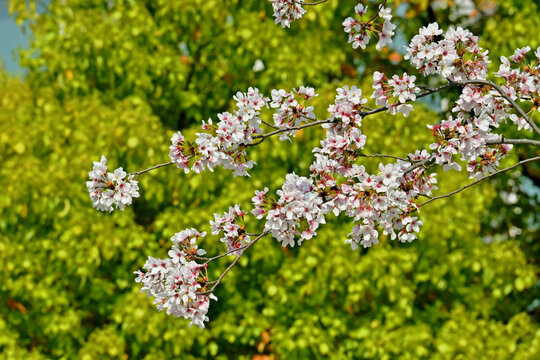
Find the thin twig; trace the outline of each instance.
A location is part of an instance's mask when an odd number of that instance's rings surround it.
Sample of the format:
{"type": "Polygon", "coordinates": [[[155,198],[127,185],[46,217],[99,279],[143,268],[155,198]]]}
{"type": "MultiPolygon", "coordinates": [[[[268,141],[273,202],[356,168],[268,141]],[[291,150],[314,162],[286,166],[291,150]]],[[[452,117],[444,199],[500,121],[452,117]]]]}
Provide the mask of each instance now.
{"type": "Polygon", "coordinates": [[[503,137],[502,136],[501,140],[494,140],[486,141],[486,145],[508,144],[523,144],[536,146],[540,146],[540,141],[536,140],[528,139],[507,139],[503,137]]]}
{"type": "Polygon", "coordinates": [[[369,24],[379,16],[379,13],[381,9],[383,9],[387,1],[388,0],[384,0],[382,4],[380,4],[378,9],[376,13],[365,23],[368,24],[369,24]]]}
{"type": "Polygon", "coordinates": [[[315,6],[326,2],[330,0],[320,0],[320,1],[308,3],[303,1],[296,1],[294,2],[298,3],[302,5],[309,6],[315,6]]]}
{"type": "Polygon", "coordinates": [[[530,158],[519,162],[512,166],[499,170],[484,177],[460,188],[447,194],[434,197],[427,201],[418,205],[420,207],[425,205],[435,200],[443,198],[449,197],[465,189],[475,185],[480,182],[496,175],[510,170],[515,168],[527,162],[536,161],[540,160],[540,156],[530,158]]]}
{"type": "Polygon", "coordinates": [[[156,165],[152,167],[139,171],[131,173],[131,175],[137,175],[136,178],[138,178],[140,174],[142,174],[153,170],[159,168],[167,166],[176,163],[173,161],[172,161],[165,163],[156,165]]]}
{"type": "Polygon", "coordinates": [[[261,119],[261,122],[266,125],[270,127],[275,129],[279,129],[278,127],[267,122],[261,119]]]}
{"type": "Polygon", "coordinates": [[[354,155],[361,157],[371,158],[372,157],[380,157],[396,159],[397,160],[408,161],[408,159],[403,158],[396,156],[384,154],[367,154],[357,153],[354,155]]]}
{"type": "Polygon", "coordinates": [[[202,257],[199,259],[203,260],[206,260],[204,264],[207,264],[212,261],[231,254],[245,249],[249,246],[251,242],[247,244],[240,247],[236,249],[233,249],[224,253],[210,258],[206,258],[202,257]]]}
{"type": "Polygon", "coordinates": [[[265,139],[271,136],[281,133],[289,131],[293,131],[298,130],[309,127],[323,124],[332,123],[333,121],[334,120],[330,120],[326,119],[328,120],[318,120],[314,122],[297,126],[285,128],[281,128],[272,132],[265,134],[258,135],[251,137],[254,139],[265,139]]]}
{"type": "Polygon", "coordinates": [[[200,293],[203,295],[206,295],[212,293],[215,289],[221,282],[224,277],[236,264],[243,255],[247,249],[257,242],[260,239],[264,236],[270,233],[269,232],[269,231],[262,233],[258,236],[252,241],[248,244],[247,244],[245,248],[233,261],[225,270],[217,280],[213,282],[213,286],[208,290],[200,293]]]}
{"type": "Polygon", "coordinates": [[[431,162],[434,158],[434,156],[433,155],[428,158],[420,161],[419,161],[415,164],[410,167],[404,171],[404,175],[405,175],[414,170],[425,165],[426,163],[431,162]]]}

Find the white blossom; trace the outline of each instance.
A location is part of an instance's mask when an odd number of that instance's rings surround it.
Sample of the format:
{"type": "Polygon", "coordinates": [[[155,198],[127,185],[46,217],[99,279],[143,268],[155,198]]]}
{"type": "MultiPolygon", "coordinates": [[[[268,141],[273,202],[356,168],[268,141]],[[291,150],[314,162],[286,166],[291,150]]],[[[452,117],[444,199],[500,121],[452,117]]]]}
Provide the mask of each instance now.
{"type": "Polygon", "coordinates": [[[133,175],[129,175],[121,168],[116,169],[113,173],[107,172],[106,158],[103,155],[100,162],[94,162],[93,170],[88,173],[90,180],[86,184],[88,188],[90,197],[92,199],[94,207],[99,210],[112,212],[115,207],[123,211],[126,205],[131,205],[133,197],[139,197],[138,186],[138,182],[133,175]]]}

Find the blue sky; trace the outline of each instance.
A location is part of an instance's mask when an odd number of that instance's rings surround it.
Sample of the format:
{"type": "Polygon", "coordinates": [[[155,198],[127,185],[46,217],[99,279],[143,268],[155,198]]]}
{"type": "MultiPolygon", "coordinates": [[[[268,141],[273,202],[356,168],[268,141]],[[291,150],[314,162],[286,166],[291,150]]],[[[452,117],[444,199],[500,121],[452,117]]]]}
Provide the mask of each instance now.
{"type": "Polygon", "coordinates": [[[21,30],[15,23],[13,19],[9,16],[6,3],[4,1],[0,0],[0,57],[4,66],[10,74],[21,74],[22,70],[14,59],[14,51],[19,47],[27,47],[27,37],[23,34],[21,30]]]}

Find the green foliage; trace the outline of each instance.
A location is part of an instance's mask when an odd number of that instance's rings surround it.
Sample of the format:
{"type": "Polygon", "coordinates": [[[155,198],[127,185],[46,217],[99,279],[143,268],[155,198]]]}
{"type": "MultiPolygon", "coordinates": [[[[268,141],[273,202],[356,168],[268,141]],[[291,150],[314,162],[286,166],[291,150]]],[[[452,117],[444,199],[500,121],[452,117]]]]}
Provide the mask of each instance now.
{"type": "MultiPolygon", "coordinates": [[[[353,252],[343,242],[351,226],[347,218],[332,218],[315,238],[298,248],[284,249],[269,237],[260,241],[227,276],[217,291],[219,302],[212,302],[208,329],[189,328],[188,322],[159,313],[134,282],[132,273],[143,264],[147,256],[166,256],[172,234],[190,226],[209,231],[208,219],[236,203],[248,205],[254,190],[262,187],[279,188],[286,173],[307,174],[312,157],[310,152],[324,132],[307,128],[292,143],[269,140],[250,151],[257,164],[250,179],[237,179],[226,171],[189,175],[169,167],[141,176],[141,197],[127,211],[104,214],[93,210],[84,183],[92,163],[105,153],[111,166],[134,171],[167,161],[171,131],[230,107],[232,94],[253,85],[265,90],[275,86],[291,87],[306,83],[317,87],[316,107],[324,110],[333,99],[336,86],[357,84],[369,95],[371,79],[355,67],[363,63],[367,74],[378,66],[389,67],[388,53],[353,52],[346,44],[340,21],[351,12],[355,2],[331,2],[315,8],[289,31],[274,26],[267,1],[118,1],[110,10],[105,1],[53,1],[49,12],[38,15],[24,1],[11,0],[12,10],[29,23],[35,37],[31,49],[20,56],[29,73],[24,82],[0,73],[0,260],[7,273],[0,285],[0,359],[80,358],[189,359],[249,359],[259,354],[288,359],[434,359],[535,359],[540,357],[540,329],[536,319],[525,311],[535,297],[538,269],[533,252],[524,253],[518,241],[483,242],[480,220],[489,210],[498,190],[489,182],[422,208],[423,228],[418,241],[404,246],[382,237],[381,244],[366,251],[353,252]],[[267,69],[259,73],[250,71],[256,59],[262,59],[267,69]]],[[[442,116],[418,104],[408,119],[381,114],[364,119],[363,130],[369,138],[365,153],[403,154],[427,145],[431,137],[424,127],[442,116]]],[[[518,11],[508,16],[499,11],[492,21],[517,33],[516,17],[535,6],[528,2],[511,1],[518,11]]],[[[469,181],[464,174],[440,172],[440,193],[451,191],[469,181]]],[[[511,52],[488,30],[483,30],[490,53],[502,54],[511,52]]],[[[210,264],[209,275],[215,280],[232,259],[224,258],[210,264]]],[[[221,253],[224,246],[210,236],[201,245],[211,254],[221,253]]],[[[423,18],[412,16],[408,38],[423,18]]],[[[181,130],[191,137],[199,130],[197,125],[181,130]]],[[[534,38],[525,32],[525,42],[515,46],[533,45],[534,38]]],[[[421,0],[409,7],[421,14],[421,0]]],[[[377,165],[376,161],[365,161],[368,169],[377,165]]],[[[247,225],[255,229],[261,224],[253,222],[247,225]]]]}
{"type": "MultiPolygon", "coordinates": [[[[279,83],[289,86],[305,82],[317,84],[340,73],[340,63],[344,59],[343,34],[328,32],[327,27],[321,28],[318,19],[307,20],[302,30],[295,34],[277,28],[266,14],[271,11],[268,1],[244,3],[238,0],[146,1],[115,1],[113,8],[104,1],[71,0],[61,2],[53,1],[48,11],[35,19],[34,39],[31,50],[21,52],[22,64],[30,69],[29,80],[34,86],[50,86],[61,99],[71,95],[84,95],[99,90],[107,101],[136,95],[146,101],[167,126],[177,128],[210,116],[227,107],[229,100],[238,89],[243,89],[254,83],[263,90],[279,83]],[[268,70],[260,73],[251,71],[256,59],[262,60],[268,70]]],[[[12,1],[12,4],[19,4],[25,1],[12,1]]]]}

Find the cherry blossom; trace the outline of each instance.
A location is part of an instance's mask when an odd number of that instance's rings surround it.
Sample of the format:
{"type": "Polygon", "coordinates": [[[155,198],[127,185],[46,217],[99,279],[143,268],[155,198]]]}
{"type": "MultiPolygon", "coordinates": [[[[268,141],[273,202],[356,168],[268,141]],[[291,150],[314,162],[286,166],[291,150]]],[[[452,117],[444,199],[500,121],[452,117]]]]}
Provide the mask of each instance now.
{"type": "Polygon", "coordinates": [[[234,176],[249,176],[247,170],[252,168],[255,163],[247,158],[246,146],[253,141],[253,135],[262,133],[260,117],[259,119],[260,110],[267,105],[269,99],[260,94],[258,89],[250,87],[246,93],[239,92],[233,97],[236,102],[237,110],[233,113],[226,112],[217,115],[219,120],[215,125],[211,119],[201,125],[204,132],[196,134],[197,138],[194,142],[186,140],[182,133],[178,132],[172,136],[169,156],[176,165],[187,173],[191,170],[198,173],[207,169],[211,171],[217,166],[221,166],[226,169],[234,170],[234,176]]]}
{"type": "Polygon", "coordinates": [[[275,239],[281,242],[282,246],[290,246],[294,248],[295,244],[301,245],[303,240],[308,240],[316,235],[316,231],[320,224],[324,224],[325,220],[324,215],[329,212],[329,208],[324,205],[322,199],[316,191],[312,180],[292,173],[287,175],[284,183],[281,189],[276,192],[279,197],[277,201],[268,199],[265,192],[258,192],[253,199],[254,207],[253,213],[260,218],[266,214],[265,231],[270,232],[275,239]],[[268,210],[263,209],[262,205],[266,203],[270,205],[268,210]],[[299,236],[296,242],[295,236],[299,236]]]}
{"type": "Polygon", "coordinates": [[[302,17],[306,12],[302,7],[302,2],[295,0],[270,0],[273,8],[275,20],[275,24],[280,24],[283,28],[287,27],[288,28],[293,21],[302,17]]]}
{"type": "MultiPolygon", "coordinates": [[[[478,45],[478,38],[466,29],[450,27],[445,33],[436,22],[420,29],[407,46],[405,57],[429,83],[444,82],[440,87],[432,89],[416,84],[417,76],[407,74],[387,76],[377,70],[373,75],[373,97],[378,108],[370,110],[360,88],[344,86],[339,88],[325,120],[317,120],[310,100],[317,96],[313,88],[305,86],[290,90],[276,89],[270,91],[271,98],[266,98],[256,87],[234,94],[236,109],[218,114],[216,123],[211,119],[202,122],[202,131],[189,140],[179,131],[172,135],[169,156],[170,162],[128,175],[122,168],[107,173],[106,158],[94,163],[87,185],[95,207],[100,210],[124,209],[138,194],[137,176],[153,169],[173,164],[186,172],[212,170],[218,166],[235,171],[233,176],[246,175],[255,163],[248,159],[248,148],[259,144],[272,136],[290,140],[297,130],[319,125],[327,132],[313,152],[313,161],[306,176],[289,173],[273,198],[268,187],[254,192],[251,209],[244,210],[238,205],[231,206],[227,212],[216,214],[210,224],[212,234],[226,244],[226,253],[204,259],[205,252],[196,243],[207,234],[193,229],[182,230],[171,238],[173,244],[166,259],[149,258],[141,271],[136,271],[136,281],[142,284],[142,291],[155,298],[154,304],[169,315],[181,316],[202,328],[206,322],[210,299],[218,299],[211,293],[245,252],[262,237],[269,234],[283,246],[295,246],[315,237],[320,226],[326,223],[328,216],[345,216],[351,219],[351,229],[345,242],[354,250],[378,244],[382,236],[402,242],[411,242],[417,238],[423,223],[419,216],[420,208],[430,202],[456,193],[494,175],[514,168],[526,162],[540,160],[538,156],[523,160],[508,168],[500,169],[500,161],[507,156],[515,144],[540,145],[540,141],[526,138],[506,139],[501,132],[503,122],[540,136],[540,129],[516,101],[529,104],[529,113],[540,109],[540,47],[533,53],[528,46],[516,50],[512,56],[501,58],[501,65],[495,75],[502,84],[498,85],[488,79],[489,54],[478,45]],[[449,114],[426,125],[434,137],[428,149],[419,149],[403,157],[385,154],[364,154],[369,137],[361,131],[364,117],[385,111],[393,115],[399,113],[408,116],[418,98],[451,88],[459,88],[459,95],[449,114]],[[464,164],[474,182],[447,194],[434,196],[437,186],[436,168],[460,171],[464,164]],[[208,262],[228,255],[236,257],[218,279],[210,283],[206,271],[208,262]],[[250,216],[260,220],[260,234],[249,233],[245,226],[250,216]],[[361,161],[365,157],[382,158],[377,167],[368,171],[361,161]],[[273,123],[260,118],[263,107],[273,108],[273,123]]],[[[355,16],[343,20],[343,26],[354,48],[366,48],[372,34],[379,36],[377,50],[391,43],[395,30],[390,9],[382,6],[366,21],[368,8],[360,3],[355,8],[355,16]]],[[[301,5],[316,5],[294,0],[271,0],[277,24],[287,27],[306,12],[301,5]]]]}
{"type": "Polygon", "coordinates": [[[138,186],[138,182],[133,175],[129,175],[121,168],[116,169],[113,173],[107,172],[106,158],[103,155],[100,162],[94,162],[93,170],[88,173],[90,180],[86,183],[94,207],[99,210],[112,212],[115,207],[123,211],[126,205],[131,205],[133,197],[139,197],[138,186]]]}
{"type": "MultiPolygon", "coordinates": [[[[299,90],[293,89],[290,93],[282,89],[271,91],[272,100],[269,107],[277,109],[273,116],[274,122],[274,126],[279,129],[284,129],[293,127],[314,119],[313,106],[306,106],[306,101],[311,99],[316,96],[313,88],[301,86],[299,90]]],[[[297,135],[294,131],[287,131],[280,134],[280,140],[290,140],[290,135],[295,136],[297,135]]]]}
{"type": "Polygon", "coordinates": [[[146,292],[149,297],[154,297],[154,303],[159,311],[165,310],[167,314],[177,317],[183,317],[191,321],[191,325],[195,324],[201,328],[205,328],[205,323],[210,319],[206,316],[210,303],[209,299],[218,300],[214,295],[205,293],[208,280],[206,272],[206,265],[199,264],[194,260],[205,252],[196,245],[197,240],[206,235],[194,229],[188,229],[174,235],[171,239],[174,245],[169,252],[169,258],[161,259],[149,257],[144,266],[144,272],[139,270],[135,272],[137,276],[135,281],[142,284],[141,292],[146,292]]]}
{"type": "Polygon", "coordinates": [[[425,27],[421,28],[418,35],[415,35],[406,49],[405,59],[409,59],[411,63],[424,75],[439,74],[453,81],[458,81],[472,79],[485,79],[487,75],[487,66],[489,62],[487,52],[482,50],[478,45],[478,38],[468,31],[460,27],[454,28],[450,27],[441,40],[435,41],[436,37],[444,33],[436,23],[432,23],[425,27]]]}
{"type": "Polygon", "coordinates": [[[373,89],[375,90],[371,97],[376,99],[376,104],[384,107],[388,107],[388,112],[394,115],[401,112],[406,118],[413,109],[412,105],[407,103],[407,102],[416,100],[416,94],[420,92],[420,88],[415,85],[416,76],[410,76],[405,73],[400,77],[397,75],[393,75],[392,79],[387,79],[383,73],[376,71],[373,76],[373,89]]]}
{"type": "Polygon", "coordinates": [[[381,5],[377,13],[366,21],[362,19],[367,12],[368,7],[359,2],[355,7],[356,18],[350,17],[346,18],[342,24],[346,33],[349,34],[349,41],[354,49],[360,48],[365,49],[371,38],[371,34],[378,34],[379,40],[376,46],[376,50],[380,50],[384,47],[392,43],[392,37],[394,34],[395,25],[391,23],[392,16],[390,8],[386,8],[381,5]]]}
{"type": "Polygon", "coordinates": [[[226,244],[228,253],[232,255],[239,254],[239,251],[233,251],[238,249],[243,245],[249,244],[251,237],[246,232],[244,221],[245,211],[241,210],[239,205],[235,205],[234,207],[230,207],[228,212],[222,215],[214,214],[215,220],[210,222],[213,235],[217,235],[223,232],[224,236],[219,240],[226,244]]]}

